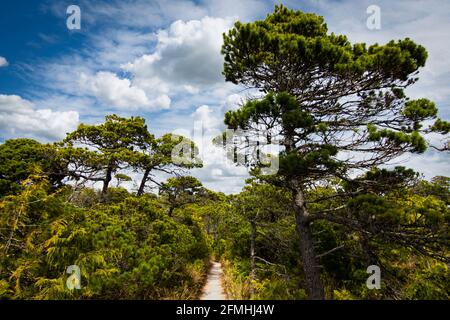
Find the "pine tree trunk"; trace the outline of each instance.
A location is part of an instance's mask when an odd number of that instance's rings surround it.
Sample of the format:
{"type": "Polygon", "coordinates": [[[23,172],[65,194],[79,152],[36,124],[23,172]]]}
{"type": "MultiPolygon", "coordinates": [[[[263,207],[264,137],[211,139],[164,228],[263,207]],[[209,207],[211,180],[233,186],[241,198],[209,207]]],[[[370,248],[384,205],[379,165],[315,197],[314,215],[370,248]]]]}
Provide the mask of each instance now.
{"type": "Polygon", "coordinates": [[[109,184],[112,179],[112,168],[110,165],[107,169],[105,179],[103,182],[102,195],[105,195],[107,192],[109,184]]]}
{"type": "MultiPolygon", "coordinates": [[[[314,245],[314,240],[312,235],[310,223],[308,220],[308,211],[305,202],[304,194],[301,188],[301,183],[297,177],[290,177],[288,181],[292,191],[295,212],[296,228],[297,232],[300,238],[300,248],[308,293],[311,300],[325,300],[324,289],[320,277],[320,270],[317,261],[314,245]]],[[[292,130],[286,130],[285,138],[283,143],[287,154],[291,152],[296,152],[295,139],[293,138],[295,134],[292,130]]]]}
{"type": "Polygon", "coordinates": [[[320,271],[316,257],[316,254],[314,248],[314,240],[312,234],[310,225],[307,219],[308,215],[308,212],[305,206],[303,191],[297,189],[294,193],[295,208],[296,228],[300,238],[300,247],[303,263],[303,267],[305,275],[309,298],[313,300],[324,300],[324,291],[320,276],[320,271]]]}
{"type": "Polygon", "coordinates": [[[137,194],[139,196],[143,195],[145,190],[145,187],[150,171],[151,170],[147,169],[145,171],[139,187],[137,194]]]}

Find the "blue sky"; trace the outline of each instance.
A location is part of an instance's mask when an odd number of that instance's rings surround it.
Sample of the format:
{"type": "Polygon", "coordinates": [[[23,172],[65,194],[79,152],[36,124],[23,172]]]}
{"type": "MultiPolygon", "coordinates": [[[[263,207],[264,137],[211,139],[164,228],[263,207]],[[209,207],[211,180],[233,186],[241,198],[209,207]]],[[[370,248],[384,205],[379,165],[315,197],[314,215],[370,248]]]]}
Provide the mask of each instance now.
{"type": "MultiPolygon", "coordinates": [[[[58,140],[82,122],[99,123],[107,113],[116,113],[124,116],[137,115],[145,117],[151,130],[158,135],[167,132],[193,133],[194,123],[202,123],[207,138],[223,128],[222,118],[225,111],[236,107],[249,93],[238,87],[225,82],[221,74],[222,58],[219,53],[222,33],[231,27],[235,20],[248,21],[263,18],[278,1],[242,0],[164,1],[154,0],[114,1],[65,1],[5,0],[0,13],[0,140],[26,136],[45,142],[58,140]],[[66,9],[73,3],[81,8],[81,30],[68,30],[66,26],[66,9]]],[[[427,97],[437,102],[441,117],[448,120],[450,116],[450,52],[449,21],[450,3],[444,0],[416,1],[359,1],[291,0],[282,2],[289,7],[317,13],[325,17],[330,31],[346,34],[352,42],[381,43],[394,39],[409,37],[425,46],[430,54],[427,66],[421,70],[419,82],[407,92],[412,98],[427,97]],[[381,8],[381,30],[371,30],[366,27],[367,7],[373,3],[381,8]]],[[[247,174],[244,169],[218,162],[222,155],[205,146],[203,151],[206,163],[204,168],[192,172],[211,188],[227,192],[238,192],[247,174]]],[[[427,178],[437,175],[450,175],[447,155],[431,151],[420,157],[403,156],[398,162],[423,172],[427,178]]]]}

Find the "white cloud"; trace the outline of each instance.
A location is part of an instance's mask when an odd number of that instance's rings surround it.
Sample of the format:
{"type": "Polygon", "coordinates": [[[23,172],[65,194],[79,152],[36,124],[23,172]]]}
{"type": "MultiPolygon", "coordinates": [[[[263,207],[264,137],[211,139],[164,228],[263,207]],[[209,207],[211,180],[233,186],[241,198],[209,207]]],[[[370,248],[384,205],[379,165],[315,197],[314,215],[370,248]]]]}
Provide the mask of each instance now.
{"type": "Polygon", "coordinates": [[[109,72],[102,71],[92,75],[88,75],[84,73],[81,73],[79,81],[80,89],[87,94],[94,96],[102,100],[102,101],[115,107],[122,108],[136,109],[140,108],[153,109],[164,109],[170,107],[170,98],[166,95],[159,95],[154,99],[150,99],[144,91],[140,88],[131,84],[130,80],[125,78],[121,79],[116,74],[109,72]]]}
{"type": "Polygon", "coordinates": [[[92,59],[95,60],[96,64],[99,68],[105,68],[110,69],[111,67],[115,69],[121,64],[128,62],[147,53],[151,49],[156,38],[156,35],[152,32],[143,32],[131,30],[122,30],[115,28],[106,30],[100,34],[94,34],[90,35],[90,40],[95,46],[96,50],[90,50],[85,53],[92,59]]]}
{"type": "MultiPolygon", "coordinates": [[[[102,25],[102,27],[113,21],[116,27],[135,28],[147,28],[164,27],[169,22],[177,20],[187,20],[200,19],[205,16],[209,16],[226,17],[231,15],[238,16],[240,20],[247,21],[256,18],[263,18],[266,13],[273,9],[273,1],[249,0],[204,0],[200,1],[192,0],[134,0],[130,1],[118,0],[98,1],[80,0],[80,7],[83,8],[83,23],[89,27],[102,25]]],[[[49,8],[54,14],[60,17],[64,17],[65,9],[67,5],[63,2],[52,2],[49,8]]]]}
{"type": "Polygon", "coordinates": [[[256,89],[247,89],[245,92],[235,93],[230,94],[226,97],[224,102],[222,103],[221,110],[222,114],[226,113],[228,111],[232,110],[236,110],[240,108],[248,101],[262,98],[265,94],[256,89]]]}
{"type": "Polygon", "coordinates": [[[222,121],[218,117],[213,114],[213,110],[207,105],[203,105],[199,107],[198,107],[193,114],[195,121],[202,123],[204,129],[209,130],[219,130],[223,128],[222,121]]]}
{"type": "Polygon", "coordinates": [[[426,179],[430,179],[438,175],[450,176],[450,168],[449,163],[448,154],[441,152],[434,151],[430,149],[427,153],[418,155],[419,154],[406,154],[394,160],[390,163],[385,166],[391,169],[396,166],[403,166],[414,169],[417,172],[421,173],[426,179]]]}
{"type": "Polygon", "coordinates": [[[79,122],[79,114],[75,111],[54,111],[50,109],[35,109],[33,104],[29,101],[22,98],[16,95],[0,95],[0,123],[2,138],[21,137],[29,137],[38,138],[49,141],[56,140],[63,138],[66,133],[75,129],[79,122]]]}
{"type": "Polygon", "coordinates": [[[191,137],[199,148],[199,154],[203,162],[203,168],[192,169],[192,174],[202,181],[206,187],[227,193],[238,193],[245,184],[245,180],[249,175],[245,167],[236,165],[229,159],[227,159],[225,150],[212,144],[212,139],[224,131],[225,127],[222,120],[222,114],[218,108],[212,108],[206,105],[201,105],[192,113],[193,135],[191,137]]]}
{"type": "MultiPolygon", "coordinates": [[[[180,0],[173,0],[169,1],[161,0],[108,1],[93,1],[83,0],[81,6],[84,10],[84,21],[88,24],[100,24],[106,21],[114,21],[117,25],[129,27],[136,27],[140,28],[147,27],[152,27],[164,25],[168,21],[172,21],[176,19],[185,18],[191,19],[204,16],[207,13],[204,7],[197,5],[194,1],[180,0]]],[[[60,14],[62,5],[55,3],[52,9],[56,14],[60,14]]]]}
{"type": "Polygon", "coordinates": [[[8,61],[4,57],[0,56],[0,67],[5,67],[9,65],[8,61]]]}
{"type": "Polygon", "coordinates": [[[223,58],[220,53],[222,42],[222,34],[232,26],[234,19],[230,18],[217,18],[205,17],[200,20],[191,20],[186,22],[179,20],[172,23],[168,29],[159,30],[156,35],[157,43],[153,53],[144,55],[133,61],[123,65],[123,69],[130,72],[134,75],[133,82],[143,88],[153,87],[155,83],[161,81],[174,86],[180,85],[189,91],[196,87],[206,87],[225,82],[221,73],[223,66],[223,58]]]}
{"type": "Polygon", "coordinates": [[[4,113],[11,112],[21,113],[25,113],[30,110],[32,106],[31,102],[21,98],[20,96],[14,95],[6,95],[0,94],[0,112],[4,113]]]}

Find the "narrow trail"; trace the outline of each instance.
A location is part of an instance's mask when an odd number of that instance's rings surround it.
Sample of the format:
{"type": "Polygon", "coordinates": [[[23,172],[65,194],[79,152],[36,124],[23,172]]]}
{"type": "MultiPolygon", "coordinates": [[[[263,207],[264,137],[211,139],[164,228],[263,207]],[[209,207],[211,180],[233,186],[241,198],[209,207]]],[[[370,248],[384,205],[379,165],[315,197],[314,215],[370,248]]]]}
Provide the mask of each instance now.
{"type": "Polygon", "coordinates": [[[201,295],[200,300],[227,300],[222,284],[222,275],[223,273],[221,264],[218,262],[212,262],[212,266],[208,274],[206,283],[204,287],[201,295]]]}

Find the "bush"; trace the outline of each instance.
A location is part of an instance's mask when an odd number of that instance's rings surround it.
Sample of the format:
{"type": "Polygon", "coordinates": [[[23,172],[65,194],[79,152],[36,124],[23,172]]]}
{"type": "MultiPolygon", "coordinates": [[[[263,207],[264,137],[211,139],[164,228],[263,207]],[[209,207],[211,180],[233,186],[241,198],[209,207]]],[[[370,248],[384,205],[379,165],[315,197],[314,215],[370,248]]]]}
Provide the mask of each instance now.
{"type": "MultiPolygon", "coordinates": [[[[66,201],[66,197],[62,192],[50,193],[48,184],[45,178],[28,184],[19,195],[5,197],[0,203],[2,211],[0,218],[1,237],[5,239],[11,237],[13,241],[1,245],[0,265],[1,269],[0,298],[42,299],[138,299],[195,298],[203,281],[203,277],[206,272],[206,263],[209,253],[205,235],[193,219],[188,225],[177,221],[167,215],[157,200],[147,197],[135,197],[119,189],[112,191],[109,203],[92,206],[78,196],[77,203],[84,203],[83,207],[78,208],[66,201]],[[67,277],[66,270],[69,265],[78,265],[81,270],[81,289],[71,291],[66,288],[67,277]],[[15,213],[20,210],[20,216],[15,213]]],[[[93,192],[86,190],[89,195],[93,192]]]]}

